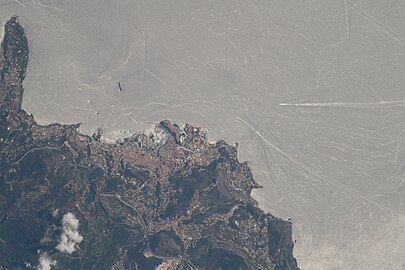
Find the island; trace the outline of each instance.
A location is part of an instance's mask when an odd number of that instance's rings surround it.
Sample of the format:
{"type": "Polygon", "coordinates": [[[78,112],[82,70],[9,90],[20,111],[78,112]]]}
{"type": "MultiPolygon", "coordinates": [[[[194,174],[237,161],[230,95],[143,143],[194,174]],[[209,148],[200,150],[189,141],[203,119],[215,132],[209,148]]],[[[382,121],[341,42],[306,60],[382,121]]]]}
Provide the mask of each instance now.
{"type": "Polygon", "coordinates": [[[210,141],[203,129],[187,124],[178,125],[169,121],[160,121],[150,133],[140,132],[114,143],[103,141],[102,130],[98,130],[91,136],[80,133],[79,124],[65,125],[60,124],[40,125],[22,109],[23,86],[29,54],[28,40],[17,16],[13,16],[5,24],[0,53],[0,269],[170,269],[277,269],[299,269],[293,255],[292,224],[262,211],[251,195],[252,189],[261,188],[253,179],[251,170],[246,162],[240,163],[237,158],[237,145],[233,146],[223,141],[210,141]]]}

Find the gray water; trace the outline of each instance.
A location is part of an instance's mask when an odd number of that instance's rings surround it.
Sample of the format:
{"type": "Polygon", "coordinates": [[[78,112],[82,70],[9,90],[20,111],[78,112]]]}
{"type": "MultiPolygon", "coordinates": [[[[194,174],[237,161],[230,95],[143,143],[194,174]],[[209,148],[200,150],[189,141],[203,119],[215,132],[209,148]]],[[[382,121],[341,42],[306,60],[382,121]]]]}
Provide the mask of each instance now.
{"type": "Polygon", "coordinates": [[[355,1],[351,0],[215,1],[134,1],[0,0],[0,20],[4,21],[13,14],[18,14],[28,36],[31,50],[23,107],[42,124],[55,122],[70,123],[82,122],[82,132],[90,134],[98,127],[104,128],[107,139],[116,139],[146,128],[147,122],[168,119],[178,122],[184,121],[207,128],[212,139],[224,139],[229,143],[240,142],[239,159],[250,163],[255,178],[264,188],[253,193],[263,209],[285,219],[292,218],[296,244],[294,253],[302,269],[405,269],[405,144],[405,1],[355,1]],[[124,90],[119,92],[118,81],[124,90]]]}

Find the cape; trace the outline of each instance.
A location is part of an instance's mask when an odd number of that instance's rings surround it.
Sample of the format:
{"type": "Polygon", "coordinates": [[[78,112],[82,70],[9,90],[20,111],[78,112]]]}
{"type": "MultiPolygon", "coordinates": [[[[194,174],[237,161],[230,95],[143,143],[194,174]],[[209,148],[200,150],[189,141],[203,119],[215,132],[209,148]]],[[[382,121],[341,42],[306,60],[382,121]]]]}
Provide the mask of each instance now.
{"type": "Polygon", "coordinates": [[[71,125],[54,124],[40,125],[21,108],[23,93],[22,83],[25,77],[29,51],[26,35],[16,16],[6,21],[0,52],[0,269],[211,269],[299,269],[293,255],[291,222],[282,220],[262,211],[251,195],[251,190],[258,187],[246,162],[242,163],[237,160],[237,145],[232,146],[222,141],[215,142],[209,141],[204,130],[189,124],[178,125],[167,121],[160,121],[150,133],[140,132],[113,144],[102,140],[102,130],[98,130],[90,137],[79,132],[79,124],[71,125]]]}

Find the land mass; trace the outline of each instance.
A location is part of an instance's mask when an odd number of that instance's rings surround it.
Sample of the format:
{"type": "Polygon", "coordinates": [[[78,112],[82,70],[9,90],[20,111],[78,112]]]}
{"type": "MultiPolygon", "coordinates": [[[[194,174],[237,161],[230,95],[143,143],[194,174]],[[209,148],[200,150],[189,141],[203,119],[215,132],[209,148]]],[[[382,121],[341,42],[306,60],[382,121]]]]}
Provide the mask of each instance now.
{"type": "Polygon", "coordinates": [[[78,125],[53,124],[44,126],[36,123],[33,116],[26,113],[21,107],[23,92],[22,83],[25,77],[29,51],[27,39],[17,17],[13,17],[6,22],[0,53],[0,269],[42,269],[41,262],[55,269],[294,269],[299,269],[292,253],[293,247],[290,222],[282,220],[262,211],[251,196],[251,190],[260,186],[254,181],[249,165],[237,161],[237,146],[232,146],[222,141],[210,142],[201,128],[187,124],[179,125],[166,121],[160,121],[150,133],[139,133],[115,143],[108,143],[102,140],[102,131],[98,130],[91,136],[80,134],[78,125]],[[71,227],[65,228],[68,216],[73,219],[71,227]],[[62,240],[72,245],[60,249],[62,240]],[[68,231],[61,234],[62,228],[68,231]]]}

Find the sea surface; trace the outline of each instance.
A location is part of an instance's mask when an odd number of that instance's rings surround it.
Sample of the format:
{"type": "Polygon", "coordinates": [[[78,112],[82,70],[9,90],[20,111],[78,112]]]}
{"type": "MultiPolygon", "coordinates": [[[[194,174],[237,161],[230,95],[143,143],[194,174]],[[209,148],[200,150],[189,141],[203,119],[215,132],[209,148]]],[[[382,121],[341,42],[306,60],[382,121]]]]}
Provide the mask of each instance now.
{"type": "Polygon", "coordinates": [[[229,143],[239,142],[239,160],[249,162],[255,178],[264,188],[254,191],[254,197],[266,211],[293,222],[293,237],[296,241],[294,253],[302,269],[391,269],[405,269],[405,78],[405,2],[400,0],[370,1],[343,0],[239,1],[221,0],[215,1],[169,0],[165,1],[105,0],[0,0],[0,21],[4,22],[12,15],[17,14],[28,35],[31,53],[25,86],[23,108],[34,115],[39,123],[82,123],[81,130],[90,135],[99,127],[103,129],[106,139],[115,140],[148,128],[152,122],[168,119],[179,123],[183,121],[206,128],[212,140],[224,139],[229,143]]]}

